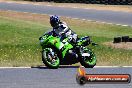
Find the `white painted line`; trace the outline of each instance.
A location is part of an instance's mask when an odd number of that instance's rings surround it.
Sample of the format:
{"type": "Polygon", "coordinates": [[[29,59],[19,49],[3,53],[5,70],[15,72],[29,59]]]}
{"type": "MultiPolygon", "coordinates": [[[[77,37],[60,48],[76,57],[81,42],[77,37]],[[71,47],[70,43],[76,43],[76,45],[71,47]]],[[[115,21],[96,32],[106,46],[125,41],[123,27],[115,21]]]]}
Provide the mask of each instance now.
{"type": "MultiPolygon", "coordinates": [[[[27,12],[22,12],[25,13],[29,13],[27,12]]],[[[33,12],[33,14],[34,14],[34,13],[33,12]]]]}
{"type": "Polygon", "coordinates": [[[89,21],[94,21],[92,20],[86,20],[89,21]]]}
{"type": "Polygon", "coordinates": [[[115,24],[120,26],[122,24],[115,24]]]}
{"type": "Polygon", "coordinates": [[[51,5],[45,5],[48,6],[53,6],[51,5]]]}
{"type": "Polygon", "coordinates": [[[121,25],[127,27],[129,25],[121,25]]]}
{"type": "Polygon", "coordinates": [[[64,6],[55,6],[58,7],[66,7],[64,6]]]}
{"type": "Polygon", "coordinates": [[[79,8],[77,7],[71,7],[74,8],[79,8]]]}
{"type": "Polygon", "coordinates": [[[113,23],[109,23],[105,22],[103,23],[106,24],[113,25],[113,23]]]}
{"type": "Polygon", "coordinates": [[[96,66],[93,68],[117,68],[121,66],[119,66],[96,66]]]}
{"type": "Polygon", "coordinates": [[[8,69],[17,68],[32,68],[30,67],[0,67],[0,69],[7,69],[10,68],[8,69]]]}
{"type": "Polygon", "coordinates": [[[8,3],[15,3],[13,2],[5,2],[8,3]]]}
{"type": "Polygon", "coordinates": [[[128,67],[132,67],[132,66],[96,66],[93,68],[116,68],[125,67],[123,68],[128,67]]]}
{"type": "MultiPolygon", "coordinates": [[[[90,8],[82,8],[85,9],[90,10],[90,8]]],[[[91,10],[92,10],[92,9],[91,8],[91,10]]]]}
{"type": "Polygon", "coordinates": [[[100,22],[104,24],[107,22],[100,22]]]}
{"type": "Polygon", "coordinates": [[[33,5],[41,5],[37,3],[36,3],[33,5]]]}
{"type": "MultiPolygon", "coordinates": [[[[27,4],[29,3],[21,3],[22,4],[26,5],[27,4]]],[[[20,4],[20,3],[16,3],[19,4],[20,4]]]]}
{"type": "Polygon", "coordinates": [[[81,20],[85,20],[87,19],[83,19],[81,20]]]}
{"type": "Polygon", "coordinates": [[[59,6],[62,7],[66,7],[64,6],[59,6]]]}
{"type": "Polygon", "coordinates": [[[132,66],[121,66],[124,67],[132,67],[132,66]]]}

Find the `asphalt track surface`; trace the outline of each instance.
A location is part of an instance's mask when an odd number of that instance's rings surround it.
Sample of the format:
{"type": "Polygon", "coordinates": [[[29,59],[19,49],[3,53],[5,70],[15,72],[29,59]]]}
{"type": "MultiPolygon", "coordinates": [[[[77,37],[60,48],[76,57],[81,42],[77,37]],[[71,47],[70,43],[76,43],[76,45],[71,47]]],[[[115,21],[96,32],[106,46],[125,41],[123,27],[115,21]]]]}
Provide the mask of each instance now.
{"type": "MultiPolygon", "coordinates": [[[[72,66],[73,67],[62,67],[58,69],[49,69],[45,67],[31,68],[12,68],[0,69],[0,88],[132,88],[132,83],[126,84],[86,84],[82,86],[78,84],[77,85],[76,78],[77,68],[72,66]]],[[[87,74],[131,74],[132,76],[132,68],[128,67],[124,67],[126,68],[100,68],[86,69],[87,74]]]]}
{"type": "Polygon", "coordinates": [[[132,26],[132,13],[128,12],[121,12],[109,11],[105,10],[103,11],[91,9],[87,9],[71,8],[66,8],[51,6],[37,5],[27,4],[23,4],[11,3],[1,2],[0,5],[0,9],[5,10],[10,10],[24,12],[38,13],[41,14],[49,14],[51,15],[56,14],[56,15],[69,17],[76,18],[91,20],[104,22],[117,24],[126,25],[132,26]]]}

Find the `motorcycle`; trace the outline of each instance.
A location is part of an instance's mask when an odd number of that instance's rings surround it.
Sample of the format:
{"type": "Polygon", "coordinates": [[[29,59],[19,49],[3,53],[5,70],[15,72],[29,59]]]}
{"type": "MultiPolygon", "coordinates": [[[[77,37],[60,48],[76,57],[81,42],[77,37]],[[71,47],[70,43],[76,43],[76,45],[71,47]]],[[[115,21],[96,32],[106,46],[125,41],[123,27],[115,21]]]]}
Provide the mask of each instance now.
{"type": "Polygon", "coordinates": [[[39,38],[40,42],[40,44],[42,47],[42,60],[45,65],[49,68],[56,69],[58,68],[60,64],[63,65],[69,65],[74,64],[80,62],[82,66],[86,67],[87,68],[93,68],[96,64],[96,57],[94,53],[91,49],[85,47],[87,46],[92,43],[91,42],[91,41],[89,36],[82,37],[77,39],[76,44],[72,44],[68,42],[68,38],[64,38],[63,41],[60,37],[56,36],[53,36],[52,32],[46,32],[44,35],[39,38]]]}

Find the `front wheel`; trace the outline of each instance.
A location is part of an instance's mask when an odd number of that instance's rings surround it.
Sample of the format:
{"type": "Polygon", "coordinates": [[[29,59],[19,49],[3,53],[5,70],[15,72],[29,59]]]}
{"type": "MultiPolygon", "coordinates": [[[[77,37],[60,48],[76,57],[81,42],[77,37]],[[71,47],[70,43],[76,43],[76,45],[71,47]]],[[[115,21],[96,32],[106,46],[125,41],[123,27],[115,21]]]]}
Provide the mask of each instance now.
{"type": "Polygon", "coordinates": [[[96,64],[96,60],[97,62],[95,55],[92,50],[88,49],[87,50],[86,48],[82,50],[80,61],[81,65],[82,65],[87,68],[93,68],[96,64]]]}
{"type": "Polygon", "coordinates": [[[45,65],[49,68],[53,69],[57,69],[59,67],[60,63],[60,59],[59,59],[56,51],[55,51],[51,48],[47,48],[43,50],[42,53],[42,60],[45,65]]]}

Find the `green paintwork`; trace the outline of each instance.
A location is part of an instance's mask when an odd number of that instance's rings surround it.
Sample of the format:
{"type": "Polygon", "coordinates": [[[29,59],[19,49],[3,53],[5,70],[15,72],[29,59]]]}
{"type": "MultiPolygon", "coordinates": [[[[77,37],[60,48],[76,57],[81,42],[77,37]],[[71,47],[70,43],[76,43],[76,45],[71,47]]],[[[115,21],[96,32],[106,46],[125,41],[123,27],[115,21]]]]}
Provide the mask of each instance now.
{"type": "Polygon", "coordinates": [[[68,38],[67,38],[62,41],[61,42],[59,37],[53,37],[52,35],[48,36],[49,35],[44,35],[42,38],[45,40],[42,42],[41,43],[43,49],[45,49],[47,47],[53,46],[57,49],[62,51],[62,58],[64,58],[66,54],[69,49],[73,48],[73,47],[70,43],[66,42],[68,41],[68,38]]]}
{"type": "Polygon", "coordinates": [[[68,50],[73,48],[73,46],[69,43],[67,42],[68,38],[64,39],[62,42],[64,43],[64,47],[62,49],[62,57],[64,58],[66,53],[67,53],[68,50]]]}

